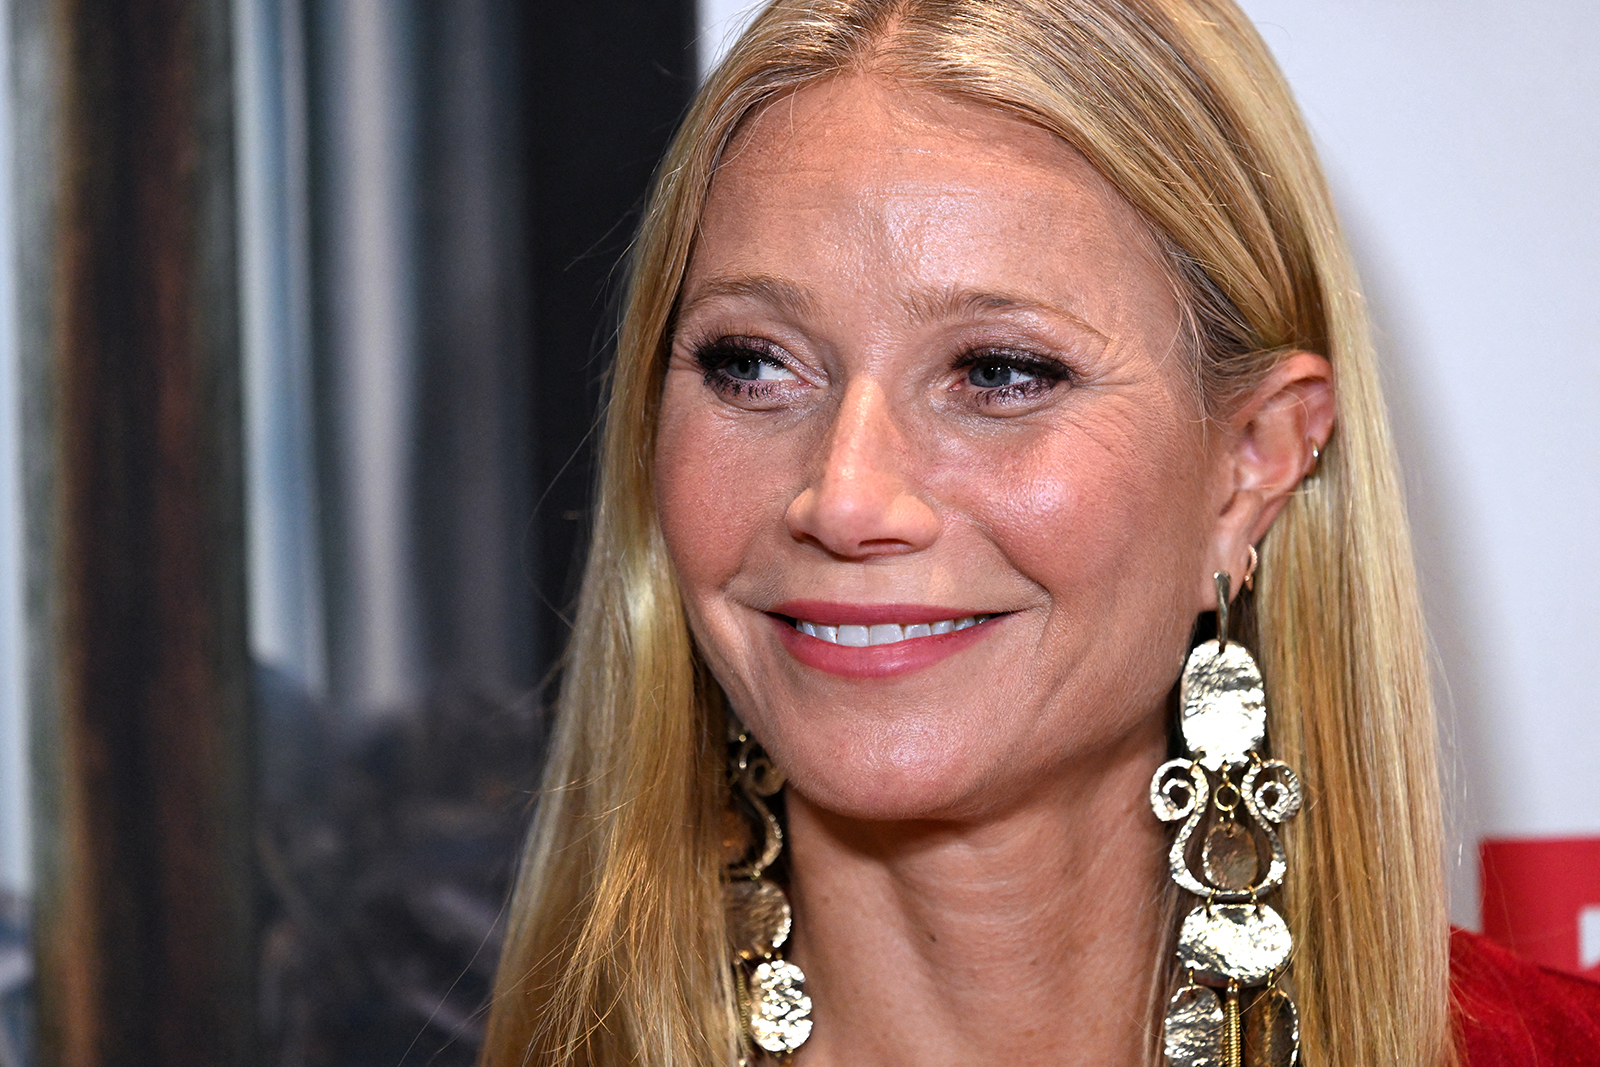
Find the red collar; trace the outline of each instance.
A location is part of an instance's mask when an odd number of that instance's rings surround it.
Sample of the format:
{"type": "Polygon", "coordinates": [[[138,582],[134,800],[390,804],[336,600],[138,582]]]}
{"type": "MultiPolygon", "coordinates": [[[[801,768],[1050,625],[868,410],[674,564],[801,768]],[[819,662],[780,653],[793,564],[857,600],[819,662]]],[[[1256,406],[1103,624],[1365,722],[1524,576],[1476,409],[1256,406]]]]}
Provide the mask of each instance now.
{"type": "Polygon", "coordinates": [[[1600,1067],[1600,984],[1530,963],[1479,935],[1463,930],[1451,931],[1452,1018],[1461,1043],[1464,1067],[1600,1067]]]}

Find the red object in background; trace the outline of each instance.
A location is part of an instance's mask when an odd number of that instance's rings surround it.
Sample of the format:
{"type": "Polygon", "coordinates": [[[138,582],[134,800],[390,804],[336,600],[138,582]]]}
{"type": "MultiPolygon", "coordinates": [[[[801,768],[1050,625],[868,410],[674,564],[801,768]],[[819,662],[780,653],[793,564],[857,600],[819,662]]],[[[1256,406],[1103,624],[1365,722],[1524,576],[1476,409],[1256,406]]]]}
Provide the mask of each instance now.
{"type": "Polygon", "coordinates": [[[1479,846],[1483,934],[1534,963],[1600,980],[1600,838],[1483,840],[1479,846]]]}

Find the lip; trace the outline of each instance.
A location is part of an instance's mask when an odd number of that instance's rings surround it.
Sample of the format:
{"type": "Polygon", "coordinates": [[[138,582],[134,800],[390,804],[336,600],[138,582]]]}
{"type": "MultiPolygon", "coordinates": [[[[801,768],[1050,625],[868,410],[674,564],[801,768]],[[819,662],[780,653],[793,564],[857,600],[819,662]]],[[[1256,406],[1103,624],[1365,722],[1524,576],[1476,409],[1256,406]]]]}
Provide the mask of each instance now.
{"type": "Polygon", "coordinates": [[[1010,615],[997,613],[983,623],[952,633],[913,638],[885,645],[853,647],[836,644],[800,633],[785,616],[828,625],[869,625],[894,622],[907,624],[926,623],[984,613],[923,605],[853,605],[812,601],[789,601],[770,609],[768,614],[786,650],[802,664],[834,675],[851,678],[885,678],[924,669],[975,644],[991,635],[1010,615]]]}

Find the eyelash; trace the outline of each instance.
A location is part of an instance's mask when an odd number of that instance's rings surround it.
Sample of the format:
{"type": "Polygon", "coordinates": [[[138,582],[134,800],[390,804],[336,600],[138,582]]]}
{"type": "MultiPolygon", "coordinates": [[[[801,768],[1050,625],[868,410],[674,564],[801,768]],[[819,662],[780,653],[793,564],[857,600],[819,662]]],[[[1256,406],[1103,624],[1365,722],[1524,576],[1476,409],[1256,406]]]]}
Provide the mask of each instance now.
{"type": "Polygon", "coordinates": [[[694,350],[694,358],[702,369],[706,384],[721,394],[735,399],[754,400],[769,398],[780,383],[776,381],[755,381],[733,377],[727,370],[728,365],[737,360],[753,360],[777,367],[787,367],[783,360],[771,354],[771,347],[751,339],[723,337],[697,345],[694,350]]]}
{"type": "MultiPolygon", "coordinates": [[[[975,368],[985,366],[1003,367],[1032,376],[1026,381],[995,387],[973,386],[977,403],[984,406],[1030,400],[1046,394],[1061,382],[1072,382],[1075,376],[1070,368],[1058,360],[1029,353],[994,349],[973,349],[958,358],[952,366],[952,371],[969,373],[975,368]]],[[[724,396],[748,401],[769,399],[780,386],[780,382],[737,378],[728,373],[727,367],[736,360],[753,360],[776,367],[788,367],[783,359],[772,354],[772,346],[749,338],[721,337],[698,344],[694,349],[694,358],[702,370],[707,385],[724,396]]]]}
{"type": "Polygon", "coordinates": [[[1004,386],[988,387],[974,386],[978,403],[982,405],[1001,404],[1034,399],[1048,392],[1061,382],[1071,382],[1075,376],[1069,367],[1055,359],[1022,352],[988,349],[975,349],[956,360],[953,370],[970,373],[973,369],[984,366],[1002,367],[1033,376],[1029,380],[1004,386]]]}

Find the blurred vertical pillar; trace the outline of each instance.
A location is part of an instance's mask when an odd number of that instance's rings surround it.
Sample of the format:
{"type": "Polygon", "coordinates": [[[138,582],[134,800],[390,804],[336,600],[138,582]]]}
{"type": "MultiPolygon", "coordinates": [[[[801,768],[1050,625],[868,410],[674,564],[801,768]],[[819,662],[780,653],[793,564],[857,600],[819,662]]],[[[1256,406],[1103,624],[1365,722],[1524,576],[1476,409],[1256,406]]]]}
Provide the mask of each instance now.
{"type": "MultiPolygon", "coordinates": [[[[14,155],[11,43],[8,33],[0,41],[0,256],[0,372],[0,902],[10,893],[19,903],[31,893],[32,873],[25,692],[22,543],[22,491],[15,313],[16,261],[13,219],[14,194],[12,162],[14,155]]],[[[4,1021],[0,1019],[0,1063],[5,1049],[4,1021]]],[[[4,1003],[4,981],[0,979],[0,1012],[4,1003]]]]}
{"type": "Polygon", "coordinates": [[[318,336],[323,450],[324,583],[328,600],[329,690],[342,724],[353,732],[416,716],[425,684],[425,640],[418,606],[415,539],[418,344],[416,229],[415,15],[410,0],[330,0],[310,7],[315,323],[318,336]]]}
{"type": "Polygon", "coordinates": [[[436,697],[466,694],[506,706],[522,698],[544,656],[532,629],[534,594],[524,561],[538,558],[538,534],[530,523],[530,462],[535,445],[525,391],[529,338],[525,181],[528,166],[523,115],[527,87],[518,54],[519,28],[530,14],[521,0],[438,0],[422,7],[421,81],[428,89],[419,103],[424,253],[429,268],[419,292],[423,323],[419,501],[419,567],[436,697]]]}
{"type": "Polygon", "coordinates": [[[248,1058],[253,1017],[249,720],[242,518],[231,57],[228,0],[15,0],[10,6],[17,86],[19,296],[26,479],[30,682],[38,831],[36,914],[40,1061],[52,1065],[241,1063],[248,1058]]]}
{"type": "Polygon", "coordinates": [[[240,272],[247,485],[247,531],[251,649],[257,661],[303,698],[320,702],[327,692],[310,310],[310,256],[305,35],[301,0],[234,0],[234,58],[237,86],[240,272]]]}
{"type": "Polygon", "coordinates": [[[336,729],[357,741],[418,723],[430,698],[463,692],[509,704],[530,684],[539,657],[521,548],[528,514],[530,441],[525,390],[527,280],[523,256],[525,173],[516,28],[525,16],[515,0],[327,0],[307,5],[314,329],[329,695],[336,729]]]}

